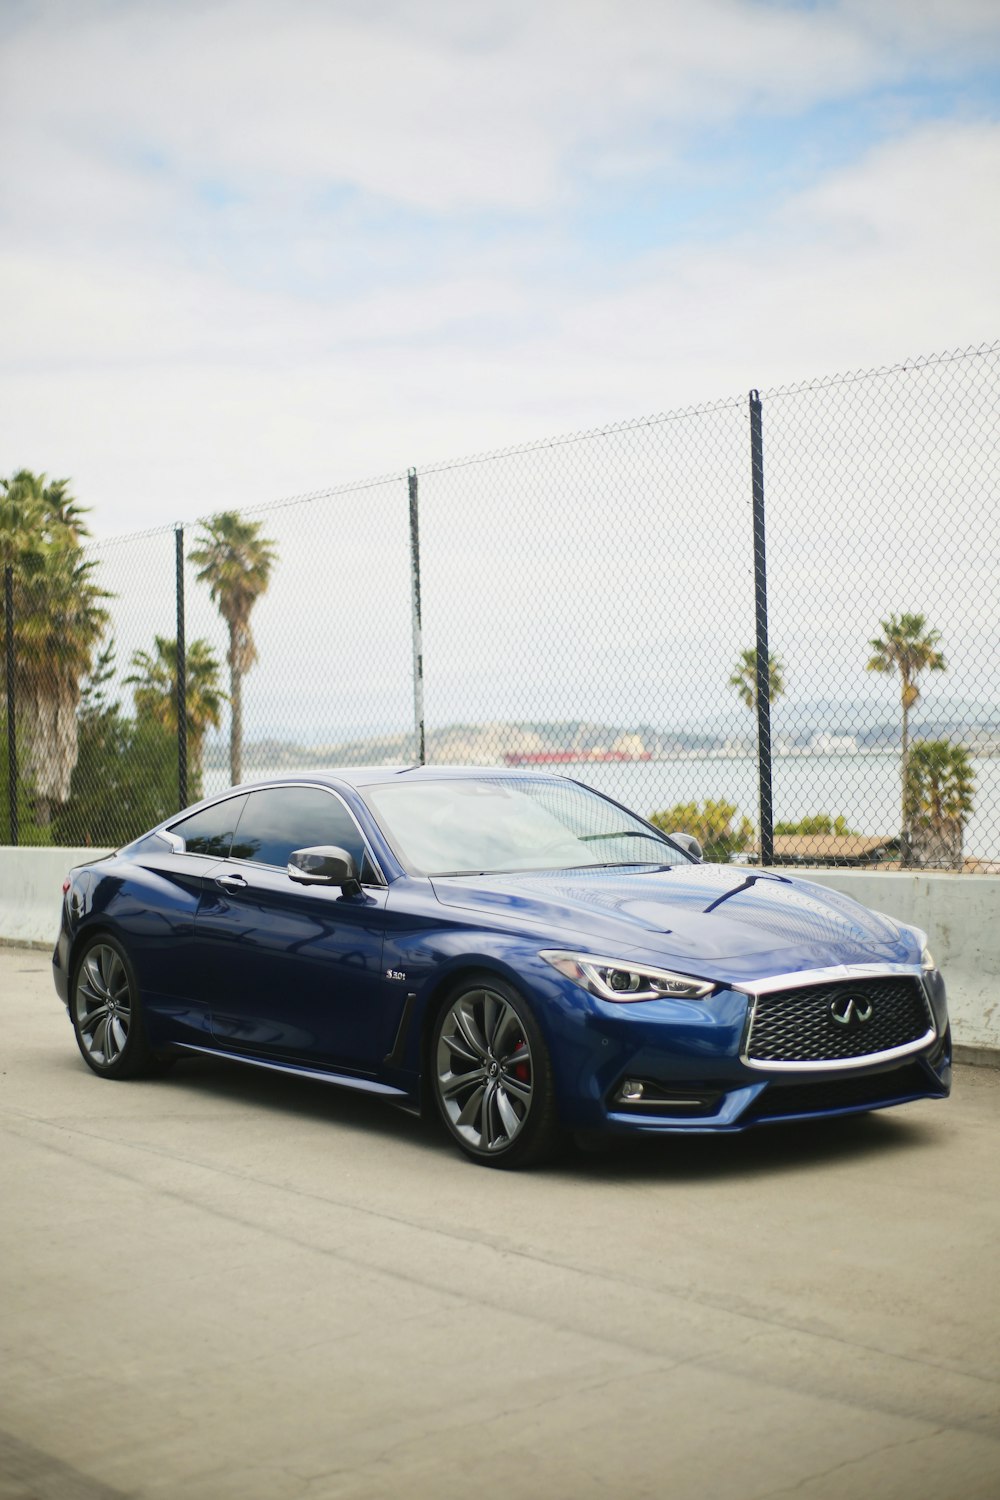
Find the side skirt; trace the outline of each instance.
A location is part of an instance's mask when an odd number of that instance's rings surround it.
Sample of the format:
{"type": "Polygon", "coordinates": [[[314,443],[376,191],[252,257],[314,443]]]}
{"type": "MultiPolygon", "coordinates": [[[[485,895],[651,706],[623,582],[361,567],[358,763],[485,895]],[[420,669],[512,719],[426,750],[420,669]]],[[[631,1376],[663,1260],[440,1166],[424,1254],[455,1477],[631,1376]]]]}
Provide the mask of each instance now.
{"type": "Polygon", "coordinates": [[[326,1083],[336,1086],[386,1098],[391,1103],[410,1104],[412,1096],[406,1091],[377,1081],[331,1071],[309,1068],[252,1057],[215,1048],[202,1047],[194,1044],[176,1042],[171,1046],[179,1052],[194,1053],[252,1066],[279,1073],[326,1083]]]}

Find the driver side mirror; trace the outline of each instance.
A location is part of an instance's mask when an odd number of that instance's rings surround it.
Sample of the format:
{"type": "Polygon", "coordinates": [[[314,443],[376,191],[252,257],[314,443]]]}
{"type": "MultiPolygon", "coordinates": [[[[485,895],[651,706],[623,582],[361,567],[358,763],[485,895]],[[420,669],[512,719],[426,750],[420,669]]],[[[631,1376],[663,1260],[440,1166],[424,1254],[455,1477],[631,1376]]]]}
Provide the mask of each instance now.
{"type": "Polygon", "coordinates": [[[344,895],[355,895],[361,890],[357,867],[350,853],[338,846],[314,846],[293,851],[289,856],[287,871],[289,878],[294,882],[305,885],[322,885],[341,888],[344,895]]]}
{"type": "Polygon", "coordinates": [[[671,832],[668,837],[699,862],[703,857],[702,845],[696,837],[684,832],[671,832]]]}

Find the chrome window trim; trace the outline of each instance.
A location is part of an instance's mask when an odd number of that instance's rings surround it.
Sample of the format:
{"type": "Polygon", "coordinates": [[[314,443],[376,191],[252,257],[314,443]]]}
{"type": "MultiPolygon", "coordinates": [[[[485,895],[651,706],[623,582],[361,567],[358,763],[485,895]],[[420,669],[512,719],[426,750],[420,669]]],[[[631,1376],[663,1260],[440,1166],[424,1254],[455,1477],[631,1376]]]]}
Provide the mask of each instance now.
{"type": "MultiPolygon", "coordinates": [[[[301,781],[288,781],[253,787],[246,794],[248,801],[256,793],[281,789],[312,789],[319,790],[335,798],[342,806],[360,835],[365,852],[378,878],[375,882],[362,882],[362,887],[388,889],[388,882],[364,830],[344,798],[337,790],[324,784],[301,781]]],[[[248,868],[270,870],[287,875],[287,865],[275,865],[259,861],[242,859],[229,855],[224,862],[248,868]]]]}
{"type": "Polygon", "coordinates": [[[880,1065],[924,1050],[937,1039],[938,1034],[924,981],[924,972],[920,964],[881,963],[877,964],[842,965],[796,973],[770,976],[744,984],[729,987],[750,997],[739,1057],[743,1066],[758,1072],[804,1073],[855,1070],[880,1065]],[[886,977],[912,977],[920,981],[920,993],[930,1025],[928,1031],[920,1038],[893,1048],[852,1058],[809,1062],[762,1061],[751,1059],[748,1053],[759,997],[785,989],[796,990],[825,984],[886,977]]]}
{"type": "MultiPolygon", "coordinates": [[[[162,827],[154,831],[172,843],[176,841],[179,845],[174,852],[196,858],[200,858],[218,862],[221,856],[187,850],[185,841],[181,835],[173,833],[172,827],[162,827]]],[[[212,806],[222,805],[229,801],[234,801],[238,798],[246,798],[248,794],[244,791],[238,791],[229,796],[222,796],[212,806]]],[[[186,816],[176,818],[172,826],[176,826],[197,815],[184,809],[186,816]]]]}

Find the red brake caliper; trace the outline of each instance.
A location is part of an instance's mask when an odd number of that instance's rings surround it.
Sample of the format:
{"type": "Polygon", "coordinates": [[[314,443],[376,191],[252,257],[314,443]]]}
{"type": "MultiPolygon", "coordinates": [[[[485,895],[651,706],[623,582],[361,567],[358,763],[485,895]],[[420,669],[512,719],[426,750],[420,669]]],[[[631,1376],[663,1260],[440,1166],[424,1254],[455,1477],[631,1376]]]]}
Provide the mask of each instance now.
{"type": "MultiPolygon", "coordinates": [[[[530,1066],[527,1060],[523,1060],[515,1063],[511,1069],[513,1076],[522,1082],[526,1083],[530,1081],[530,1066]]],[[[525,1044],[524,1039],[519,1037],[515,1051],[525,1044]]]]}

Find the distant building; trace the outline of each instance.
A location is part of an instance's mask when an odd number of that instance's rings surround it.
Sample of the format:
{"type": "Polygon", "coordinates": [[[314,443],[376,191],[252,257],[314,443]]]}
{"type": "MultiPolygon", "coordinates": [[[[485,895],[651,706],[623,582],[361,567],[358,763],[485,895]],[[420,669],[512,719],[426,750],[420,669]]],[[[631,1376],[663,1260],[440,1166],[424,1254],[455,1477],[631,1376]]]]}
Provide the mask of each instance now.
{"type": "Polygon", "coordinates": [[[650,758],[650,754],[641,736],[637,734],[623,734],[613,743],[612,750],[615,755],[627,759],[637,760],[650,758]]]}
{"type": "Polygon", "coordinates": [[[810,740],[809,745],[810,752],[814,754],[850,754],[857,753],[858,747],[856,738],[852,735],[835,735],[824,732],[813,736],[810,740]]]}
{"type": "MultiPolygon", "coordinates": [[[[775,835],[773,841],[774,850],[773,865],[869,867],[896,861],[899,857],[899,836],[866,836],[858,835],[814,834],[810,835],[775,835]]],[[[747,852],[746,863],[759,863],[760,852],[758,844],[747,852]]]]}

